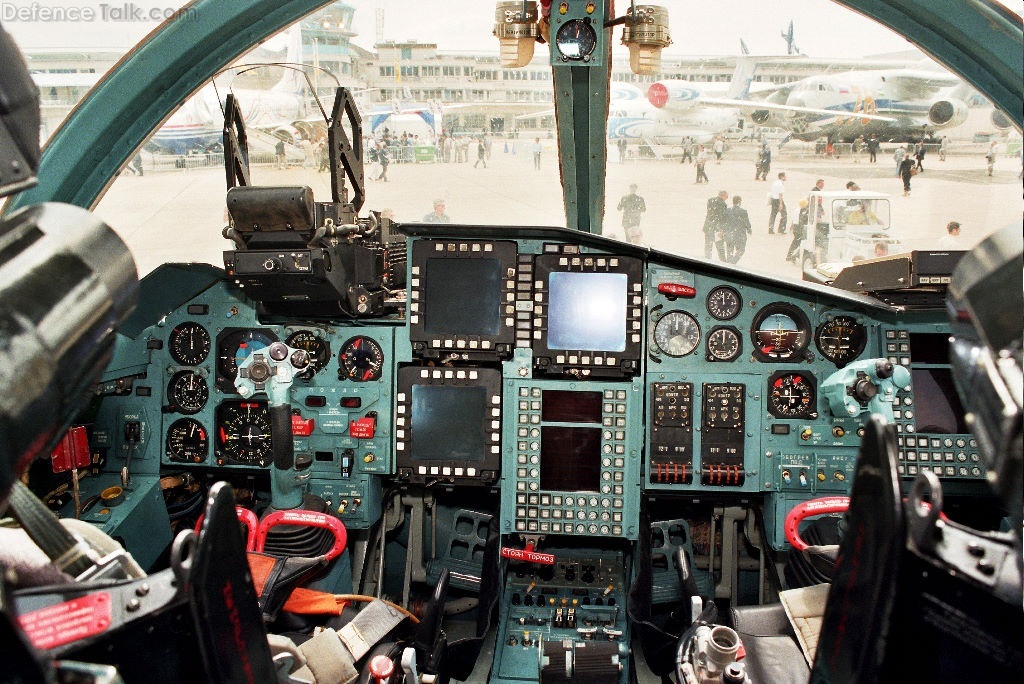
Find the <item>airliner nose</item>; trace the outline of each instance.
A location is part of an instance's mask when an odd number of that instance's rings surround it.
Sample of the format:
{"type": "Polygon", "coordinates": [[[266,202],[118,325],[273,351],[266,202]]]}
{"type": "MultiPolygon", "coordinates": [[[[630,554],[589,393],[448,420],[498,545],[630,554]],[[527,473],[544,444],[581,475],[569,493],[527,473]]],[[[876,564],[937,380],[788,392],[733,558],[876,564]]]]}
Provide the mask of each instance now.
{"type": "Polygon", "coordinates": [[[650,86],[647,96],[650,103],[657,108],[662,108],[666,103],[668,99],[668,90],[665,85],[659,82],[656,82],[650,86]]]}

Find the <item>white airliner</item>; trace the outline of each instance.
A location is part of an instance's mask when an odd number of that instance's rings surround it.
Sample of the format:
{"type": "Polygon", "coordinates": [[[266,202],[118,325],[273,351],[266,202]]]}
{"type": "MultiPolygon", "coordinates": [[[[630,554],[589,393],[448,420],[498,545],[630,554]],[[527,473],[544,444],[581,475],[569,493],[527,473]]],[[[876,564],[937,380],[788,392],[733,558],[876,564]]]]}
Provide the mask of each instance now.
{"type": "Polygon", "coordinates": [[[678,144],[686,135],[701,143],[707,142],[726,130],[743,124],[743,116],[739,106],[725,107],[713,103],[729,101],[743,102],[748,92],[757,63],[752,59],[741,58],[729,84],[680,81],[662,81],[651,86],[646,98],[640,89],[627,83],[612,83],[608,121],[608,138],[640,139],[656,144],[678,144]],[[659,87],[666,98],[671,96],[672,106],[667,108],[651,97],[659,87]]]}
{"type": "MultiPolygon", "coordinates": [[[[814,76],[760,93],[763,99],[701,99],[702,103],[709,106],[716,105],[730,110],[737,107],[755,124],[786,128],[797,139],[812,140],[827,136],[837,140],[850,141],[861,135],[868,137],[876,135],[883,140],[918,140],[938,130],[955,127],[965,122],[969,111],[968,102],[974,95],[974,91],[957,78],[944,72],[910,68],[850,72],[814,76]]],[[[654,106],[667,111],[686,111],[693,106],[688,82],[662,81],[651,85],[647,97],[654,106]]],[[[1009,127],[1009,121],[993,108],[991,124],[1002,131],[1009,127]]]]}

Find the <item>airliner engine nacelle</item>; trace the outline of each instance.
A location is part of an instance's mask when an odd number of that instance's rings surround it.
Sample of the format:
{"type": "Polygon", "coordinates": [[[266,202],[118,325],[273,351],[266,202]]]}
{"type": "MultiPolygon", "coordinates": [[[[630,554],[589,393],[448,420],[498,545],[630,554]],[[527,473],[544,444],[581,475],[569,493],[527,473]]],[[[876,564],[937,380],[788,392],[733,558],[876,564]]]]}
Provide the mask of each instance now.
{"type": "Polygon", "coordinates": [[[949,127],[959,125],[966,121],[968,114],[968,108],[965,102],[957,99],[948,98],[950,99],[939,100],[933,103],[929,109],[928,114],[929,123],[937,127],[949,127]]]}
{"type": "Polygon", "coordinates": [[[768,110],[755,110],[749,115],[752,121],[757,124],[764,124],[768,122],[771,117],[771,112],[768,110]]]}
{"type": "Polygon", "coordinates": [[[1012,121],[1004,113],[997,109],[993,109],[990,116],[990,121],[993,127],[1001,131],[1005,131],[1012,127],[1012,121]]]}
{"type": "Polygon", "coordinates": [[[659,81],[650,86],[647,96],[650,103],[655,107],[660,109],[664,108],[674,111],[686,110],[695,106],[701,94],[698,90],[688,87],[681,82],[659,81]]]}

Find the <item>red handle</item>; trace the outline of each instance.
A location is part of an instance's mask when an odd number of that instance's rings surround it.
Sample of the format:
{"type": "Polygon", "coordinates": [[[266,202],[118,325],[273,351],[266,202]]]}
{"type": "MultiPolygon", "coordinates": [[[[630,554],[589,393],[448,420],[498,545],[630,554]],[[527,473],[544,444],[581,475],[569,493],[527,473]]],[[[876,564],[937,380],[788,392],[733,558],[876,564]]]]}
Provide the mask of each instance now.
{"type": "Polygon", "coordinates": [[[341,520],[333,516],[317,512],[298,510],[283,510],[267,514],[260,523],[258,531],[255,551],[263,551],[268,532],[275,526],[280,524],[319,527],[331,530],[334,534],[335,542],[331,549],[325,554],[328,561],[332,560],[343,552],[347,543],[347,531],[341,520]]]}
{"type": "Polygon", "coordinates": [[[787,515],[784,524],[785,535],[787,540],[796,550],[801,551],[809,547],[799,536],[799,523],[806,518],[822,514],[844,512],[848,509],[850,500],[848,496],[832,496],[808,500],[793,507],[787,515]]]}

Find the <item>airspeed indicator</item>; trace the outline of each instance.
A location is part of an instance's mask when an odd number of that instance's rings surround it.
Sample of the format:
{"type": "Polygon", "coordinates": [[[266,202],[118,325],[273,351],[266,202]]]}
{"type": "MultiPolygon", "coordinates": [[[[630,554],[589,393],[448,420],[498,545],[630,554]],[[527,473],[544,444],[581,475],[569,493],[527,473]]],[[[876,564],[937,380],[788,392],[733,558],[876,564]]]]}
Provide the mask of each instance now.
{"type": "Polygon", "coordinates": [[[660,318],[654,328],[654,340],[656,344],[666,356],[681,357],[692,353],[699,343],[700,339],[700,327],[695,318],[684,311],[670,311],[660,318]]]}

